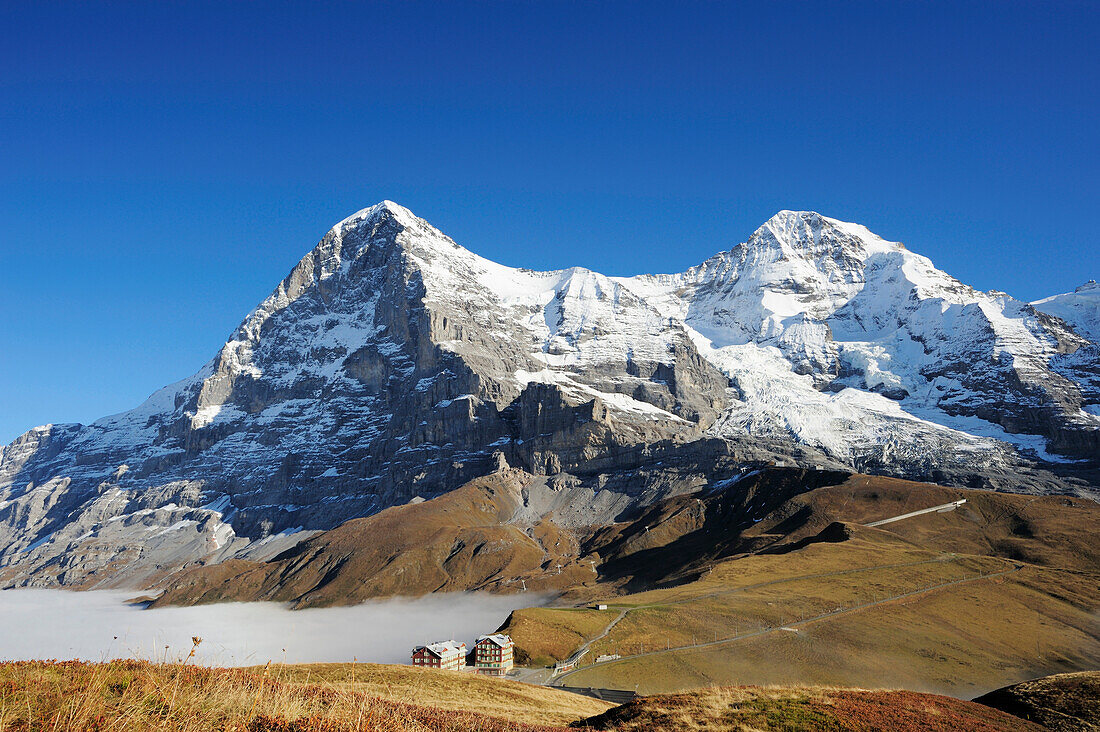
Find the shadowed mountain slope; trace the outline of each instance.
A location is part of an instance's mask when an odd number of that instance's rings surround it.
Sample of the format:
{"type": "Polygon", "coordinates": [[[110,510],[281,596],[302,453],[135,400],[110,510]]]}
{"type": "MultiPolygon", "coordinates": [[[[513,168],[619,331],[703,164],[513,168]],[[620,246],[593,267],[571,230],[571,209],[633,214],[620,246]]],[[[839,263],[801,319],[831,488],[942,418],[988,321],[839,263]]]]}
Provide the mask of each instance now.
{"type": "Polygon", "coordinates": [[[514,469],[504,469],[429,501],[393,507],[371,517],[354,520],[310,538],[266,562],[236,560],[193,567],[169,578],[156,606],[224,601],[269,600],[292,602],[297,607],[352,604],[372,598],[460,590],[559,592],[565,602],[688,584],[707,577],[716,566],[751,555],[793,554],[817,542],[844,542],[857,535],[872,541],[884,540],[901,551],[933,551],[1016,560],[1054,569],[1095,572],[1100,565],[1096,528],[1100,523],[1100,506],[1091,500],[1061,496],[1039,497],[950,488],[882,477],[790,468],[763,468],[696,490],[628,508],[606,522],[581,526],[537,498],[542,492],[561,493],[559,508],[569,509],[585,492],[583,480],[572,486],[514,469]],[[869,528],[861,524],[961,499],[967,503],[951,512],[869,528]]]}
{"type": "Polygon", "coordinates": [[[854,689],[725,687],[679,694],[647,696],[610,710],[593,718],[575,723],[575,727],[622,732],[679,732],[683,730],[717,730],[748,729],[769,732],[784,730],[858,730],[889,732],[950,732],[963,729],[975,732],[1039,732],[1043,727],[978,704],[942,696],[904,691],[878,691],[854,689]]]}
{"type": "Polygon", "coordinates": [[[1056,732],[1071,732],[1100,729],[1100,672],[1090,671],[1068,674],[1060,674],[1024,682],[993,691],[975,699],[975,702],[987,705],[1038,724],[1056,732]]]}

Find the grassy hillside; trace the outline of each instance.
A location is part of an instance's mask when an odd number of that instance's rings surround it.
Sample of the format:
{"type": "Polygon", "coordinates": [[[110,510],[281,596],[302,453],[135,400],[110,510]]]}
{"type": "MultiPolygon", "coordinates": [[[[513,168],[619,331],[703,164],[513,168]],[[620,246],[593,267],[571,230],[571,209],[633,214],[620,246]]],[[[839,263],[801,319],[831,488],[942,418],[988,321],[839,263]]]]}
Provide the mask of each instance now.
{"type": "Polygon", "coordinates": [[[645,693],[672,691],[708,685],[805,684],[910,688],[969,696],[1036,674],[1100,667],[1100,558],[1100,507],[1089,502],[1059,497],[1041,498],[929,487],[902,481],[857,476],[844,484],[822,488],[792,498],[738,537],[755,551],[715,560],[693,582],[612,598],[602,621],[593,618],[595,611],[541,609],[515,611],[506,626],[521,648],[535,660],[564,658],[615,621],[604,637],[591,643],[580,670],[562,681],[568,685],[637,689],[645,693]],[[930,514],[870,529],[858,524],[961,498],[969,502],[954,513],[930,514]],[[620,654],[624,659],[592,665],[600,654],[620,654]]]}
{"type": "Polygon", "coordinates": [[[973,701],[987,705],[1040,724],[1056,732],[1074,732],[1082,730],[1100,730],[1100,671],[1056,675],[1024,682],[993,691],[973,701]]]}
{"type": "Polygon", "coordinates": [[[554,591],[596,580],[591,564],[578,562],[576,539],[548,521],[530,526],[508,523],[520,502],[525,473],[513,471],[486,476],[433,500],[390,508],[370,517],[353,520],[311,538],[267,562],[233,560],[219,564],[191,568],[175,578],[154,605],[187,605],[231,600],[242,601],[269,600],[293,603],[296,608],[355,604],[371,598],[465,590],[519,591],[521,578],[531,591],[554,591]],[[560,573],[548,568],[563,565],[560,573]]]}
{"type": "Polygon", "coordinates": [[[297,608],[355,604],[371,598],[465,590],[512,592],[521,590],[561,592],[574,599],[694,578],[713,558],[730,552],[739,542],[739,532],[728,532],[730,526],[748,526],[752,512],[781,505],[787,498],[817,486],[843,481],[848,474],[786,468],[763,470],[737,483],[737,488],[702,499],[695,495],[681,495],[653,504],[620,524],[565,529],[554,522],[553,511],[533,521],[523,509],[524,491],[536,477],[513,469],[479,478],[454,491],[425,502],[393,507],[367,518],[353,520],[312,537],[267,562],[232,560],[217,564],[191,567],[169,579],[155,605],[187,605],[225,601],[269,600],[290,602],[297,608]]]}
{"type": "Polygon", "coordinates": [[[1043,727],[989,706],[945,697],[901,691],[792,687],[708,688],[678,695],[644,697],[619,707],[562,692],[452,673],[429,672],[410,668],[341,664],[229,669],[119,661],[102,664],[75,662],[25,662],[0,664],[0,730],[41,730],[130,731],[158,729],[180,732],[461,732],[565,732],[566,727],[517,721],[506,716],[524,708],[538,720],[554,717],[576,729],[667,732],[732,730],[836,732],[854,730],[901,732],[967,730],[982,732],[1032,732],[1043,727]],[[479,707],[478,713],[454,707],[461,698],[479,707]]]}
{"type": "Polygon", "coordinates": [[[455,674],[432,675],[431,680],[374,669],[365,683],[336,682],[330,678],[338,669],[308,669],[303,677],[317,676],[311,684],[290,679],[298,673],[277,669],[247,671],[123,661],[104,664],[37,662],[0,663],[0,730],[132,730],[167,729],[187,732],[245,730],[252,732],[341,732],[351,730],[465,732],[508,732],[561,730],[554,725],[531,725],[491,714],[509,702],[527,710],[521,716],[536,718],[540,709],[563,721],[604,709],[608,705],[561,692],[531,688],[529,695],[513,689],[522,685],[498,681],[499,695],[482,680],[455,674]],[[462,706],[482,707],[482,712],[462,711],[462,706]],[[473,697],[469,706],[460,701],[467,693],[473,697]],[[448,707],[433,703],[449,699],[448,707]]]}
{"type": "Polygon", "coordinates": [[[582,723],[586,728],[622,732],[691,732],[729,730],[758,730],[762,732],[841,732],[845,730],[862,730],[868,732],[952,732],[959,729],[974,732],[1039,732],[1042,727],[988,707],[948,697],[901,691],[874,691],[820,688],[770,688],[736,687],[707,689],[676,695],[643,697],[582,723]]]}
{"type": "Polygon", "coordinates": [[[507,620],[504,627],[515,637],[524,638],[523,647],[517,647],[515,652],[517,663],[536,666],[551,665],[556,661],[566,657],[571,651],[600,633],[617,612],[601,611],[583,608],[527,608],[514,612],[507,620]]]}
{"type": "Polygon", "coordinates": [[[828,486],[796,496],[745,533],[747,537],[758,537],[755,549],[777,550],[819,531],[833,520],[859,525],[964,498],[967,503],[956,511],[885,524],[881,529],[923,547],[943,551],[1003,557],[1041,566],[1092,571],[1100,570],[1100,504],[1090,500],[1066,496],[1036,496],[957,489],[877,476],[854,475],[838,485],[828,486]]]}
{"type": "MultiPolygon", "coordinates": [[[[324,664],[294,664],[270,667],[270,676],[284,683],[321,685],[325,687],[362,693],[391,701],[449,710],[462,710],[486,714],[499,719],[536,724],[561,725],[605,711],[611,705],[602,701],[546,687],[485,677],[466,672],[444,672],[427,670],[405,665],[328,663],[324,664]]],[[[262,674],[263,667],[247,670],[262,674]]]]}
{"type": "Polygon", "coordinates": [[[673,496],[607,526],[567,530],[546,519],[531,525],[509,523],[519,512],[528,475],[515,471],[488,476],[431,501],[399,507],[325,531],[269,562],[234,562],[193,569],[176,578],[157,604],[188,604],[229,599],[290,601],[299,607],[358,602],[372,597],[464,589],[513,591],[523,579],[529,589],[562,591],[560,607],[517,610],[504,627],[516,640],[519,661],[546,666],[586,646],[589,652],[567,684],[664,692],[709,685],[792,684],[898,687],[971,696],[1027,677],[1100,667],[1100,503],[1064,496],[1039,497],[947,488],[889,478],[776,468],[749,475],[722,490],[673,496]],[[864,524],[961,499],[967,502],[952,512],[927,514],[873,528],[864,524]],[[609,612],[583,609],[593,600],[611,603],[609,612]],[[602,654],[623,656],[620,660],[590,665],[602,654]]]}

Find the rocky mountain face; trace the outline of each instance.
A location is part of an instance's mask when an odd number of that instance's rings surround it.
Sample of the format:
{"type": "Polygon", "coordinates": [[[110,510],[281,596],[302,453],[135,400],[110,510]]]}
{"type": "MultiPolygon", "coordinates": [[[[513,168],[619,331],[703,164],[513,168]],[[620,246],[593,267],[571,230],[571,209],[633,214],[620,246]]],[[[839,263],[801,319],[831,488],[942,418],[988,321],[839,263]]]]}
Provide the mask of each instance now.
{"type": "Polygon", "coordinates": [[[404,208],[385,201],[339,223],[303,259],[195,376],[158,391],[138,408],[86,425],[49,425],[33,429],[0,451],[0,584],[146,585],[190,562],[270,558],[319,530],[411,501],[430,498],[508,466],[549,478],[523,499],[574,525],[599,525],[652,502],[732,477],[764,463],[889,474],[943,483],[1026,492],[1093,492],[1100,449],[1100,295],[1093,285],[1033,304],[974,290],[934,268],[929,260],[857,226],[808,212],[780,212],[740,245],[680,274],[615,278],[578,268],[544,273],[500,266],[466,250],[404,208]]]}

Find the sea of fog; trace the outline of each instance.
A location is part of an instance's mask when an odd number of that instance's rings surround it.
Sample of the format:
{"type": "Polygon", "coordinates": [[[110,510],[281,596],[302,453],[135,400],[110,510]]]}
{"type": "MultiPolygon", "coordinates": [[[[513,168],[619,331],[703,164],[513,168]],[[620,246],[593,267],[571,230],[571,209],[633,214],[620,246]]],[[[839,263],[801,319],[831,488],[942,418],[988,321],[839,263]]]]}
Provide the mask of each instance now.
{"type": "Polygon", "coordinates": [[[125,603],[136,593],[111,591],[77,592],[41,589],[0,590],[0,660],[140,658],[150,660],[180,660],[190,652],[193,635],[204,639],[196,653],[197,662],[209,665],[230,666],[263,664],[270,661],[291,663],[357,661],[407,663],[413,645],[453,638],[471,645],[476,636],[496,630],[513,609],[543,604],[548,597],[530,594],[504,596],[475,593],[461,593],[374,601],[351,607],[297,610],[275,603],[228,603],[185,608],[143,609],[125,603]]]}

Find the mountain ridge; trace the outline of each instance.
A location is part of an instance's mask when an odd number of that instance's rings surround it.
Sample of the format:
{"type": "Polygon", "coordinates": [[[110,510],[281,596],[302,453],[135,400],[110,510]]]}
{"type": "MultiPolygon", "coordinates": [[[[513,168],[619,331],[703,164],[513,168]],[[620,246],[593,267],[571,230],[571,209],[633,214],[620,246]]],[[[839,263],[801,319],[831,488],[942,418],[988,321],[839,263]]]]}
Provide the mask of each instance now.
{"type": "MultiPolygon", "coordinates": [[[[339,221],[243,321],[216,356],[191,377],[157,391],[139,407],[90,424],[35,427],[0,451],[0,584],[150,582],[183,563],[276,552],[309,533],[413,499],[438,495],[508,463],[535,474],[576,476],[578,501],[605,494],[618,511],[713,479],[699,466],[672,477],[656,468],[634,484],[624,476],[664,454],[695,466],[720,443],[728,462],[776,461],[1035,492],[1093,491],[1100,427],[1100,356],[1087,328],[999,293],[979,293],[936,269],[929,260],[856,225],[808,212],[781,211],[738,246],[680,274],[609,277],[578,267],[547,272],[505,267],[472,253],[405,208],[386,200],[339,221]]],[[[613,517],[609,510],[589,512],[592,523],[613,517]]]]}

